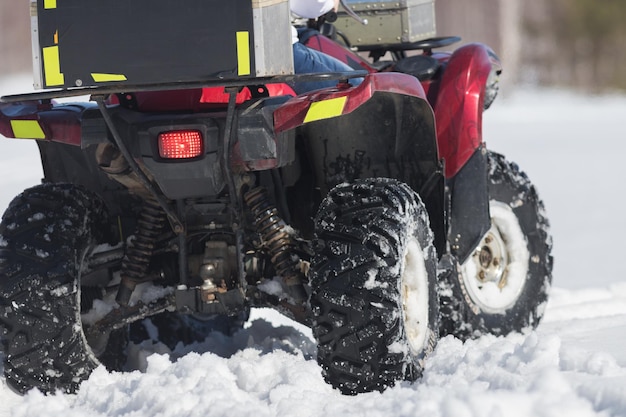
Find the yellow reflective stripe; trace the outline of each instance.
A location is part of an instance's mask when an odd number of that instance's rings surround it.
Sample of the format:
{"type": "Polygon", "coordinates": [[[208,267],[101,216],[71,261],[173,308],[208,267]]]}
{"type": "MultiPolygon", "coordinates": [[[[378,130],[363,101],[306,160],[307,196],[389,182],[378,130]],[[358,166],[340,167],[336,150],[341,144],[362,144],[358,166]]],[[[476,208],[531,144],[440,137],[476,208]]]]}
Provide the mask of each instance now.
{"type": "Polygon", "coordinates": [[[10,121],[13,132],[15,138],[26,139],[45,139],[45,134],[38,121],[34,120],[12,120],[10,121]]]}
{"type": "Polygon", "coordinates": [[[347,100],[347,96],[321,101],[313,102],[310,106],[304,119],[304,123],[340,116],[343,112],[344,107],[347,100]]]}
{"type": "Polygon", "coordinates": [[[64,76],[60,70],[59,46],[52,46],[50,47],[45,47],[42,49],[43,55],[43,65],[44,69],[46,86],[58,86],[64,84],[64,76]]]}
{"type": "Polygon", "coordinates": [[[97,73],[92,73],[91,75],[95,82],[104,82],[123,81],[127,81],[127,77],[125,75],[121,74],[117,74],[97,73]]]}
{"type": "Polygon", "coordinates": [[[249,38],[249,32],[246,31],[236,32],[237,47],[238,69],[238,75],[250,75],[251,71],[250,57],[249,38]]]}
{"type": "Polygon", "coordinates": [[[56,9],[57,5],[57,1],[55,0],[44,0],[44,9],[56,9]]]}

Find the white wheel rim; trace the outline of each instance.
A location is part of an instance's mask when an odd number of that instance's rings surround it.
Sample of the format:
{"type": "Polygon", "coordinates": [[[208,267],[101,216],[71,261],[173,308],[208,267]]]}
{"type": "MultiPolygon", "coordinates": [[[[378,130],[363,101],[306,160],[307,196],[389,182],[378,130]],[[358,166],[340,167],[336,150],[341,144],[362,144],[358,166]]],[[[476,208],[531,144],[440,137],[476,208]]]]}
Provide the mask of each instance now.
{"type": "Polygon", "coordinates": [[[428,294],[428,274],[425,267],[424,253],[417,239],[411,238],[407,245],[404,256],[404,267],[401,278],[401,291],[404,325],[408,343],[410,349],[413,354],[417,354],[421,352],[425,345],[427,337],[429,317],[428,294]]]}
{"type": "Polygon", "coordinates": [[[490,201],[490,210],[492,226],[475,250],[461,267],[462,283],[469,297],[481,311],[494,314],[502,314],[516,303],[525,284],[528,269],[529,255],[528,246],[517,217],[509,205],[495,201],[490,201]]]}

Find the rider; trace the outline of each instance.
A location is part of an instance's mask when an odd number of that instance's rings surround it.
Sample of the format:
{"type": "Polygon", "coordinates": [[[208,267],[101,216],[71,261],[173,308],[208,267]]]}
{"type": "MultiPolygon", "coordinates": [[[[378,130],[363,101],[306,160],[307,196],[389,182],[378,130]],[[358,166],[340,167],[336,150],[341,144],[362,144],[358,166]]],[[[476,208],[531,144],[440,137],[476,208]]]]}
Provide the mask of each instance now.
{"type": "MultiPolygon", "coordinates": [[[[294,65],[295,74],[314,73],[343,72],[354,71],[351,67],[331,56],[310,48],[299,42],[298,36],[296,28],[292,26],[292,34],[294,65]]],[[[290,8],[293,14],[303,18],[316,18],[332,10],[337,10],[339,4],[339,0],[290,0],[290,8]]],[[[337,80],[318,80],[310,82],[299,82],[293,86],[294,90],[298,94],[313,90],[330,87],[334,87],[337,83],[337,80]]],[[[355,85],[360,83],[363,79],[351,79],[350,83],[355,85]]]]}

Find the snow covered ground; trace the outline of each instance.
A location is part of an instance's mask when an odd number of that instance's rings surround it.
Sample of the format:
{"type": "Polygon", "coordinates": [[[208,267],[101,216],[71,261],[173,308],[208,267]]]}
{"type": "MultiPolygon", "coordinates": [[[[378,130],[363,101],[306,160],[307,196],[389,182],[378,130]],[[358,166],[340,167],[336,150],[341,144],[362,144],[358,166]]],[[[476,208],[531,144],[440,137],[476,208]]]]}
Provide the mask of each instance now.
{"type": "MultiPolygon", "coordinates": [[[[0,417],[37,416],[230,416],[362,416],[493,417],[552,416],[557,417],[626,416],[626,263],[621,261],[626,222],[623,212],[626,172],[626,143],[622,127],[626,112],[626,97],[587,97],[564,92],[519,91],[500,100],[486,113],[485,138],[490,148],[519,163],[537,186],[545,202],[552,225],[555,261],[554,286],[544,320],[535,333],[497,338],[487,337],[464,343],[452,338],[442,339],[428,362],[424,378],[413,384],[402,384],[381,394],[374,393],[351,397],[341,396],[324,383],[314,358],[316,349],[309,330],[267,310],[256,310],[247,328],[230,338],[214,336],[189,349],[177,351],[172,357],[140,351],[141,372],[111,373],[98,369],[76,395],[43,396],[34,391],[21,398],[10,391],[0,376],[0,417]]],[[[0,210],[4,210],[11,198],[25,187],[37,183],[42,175],[33,141],[0,140],[0,210]]],[[[0,93],[23,91],[27,82],[22,78],[0,80],[0,93]]]]}

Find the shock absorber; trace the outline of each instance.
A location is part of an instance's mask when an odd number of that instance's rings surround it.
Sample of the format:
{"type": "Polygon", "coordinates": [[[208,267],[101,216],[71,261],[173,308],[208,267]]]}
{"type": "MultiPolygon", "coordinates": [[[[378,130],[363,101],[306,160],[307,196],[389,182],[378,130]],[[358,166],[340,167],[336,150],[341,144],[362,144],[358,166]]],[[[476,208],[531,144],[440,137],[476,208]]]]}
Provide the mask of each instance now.
{"type": "Polygon", "coordinates": [[[281,277],[286,285],[287,293],[299,302],[306,301],[307,296],[303,283],[303,274],[301,270],[301,260],[295,251],[296,243],[293,237],[289,232],[286,224],[279,214],[277,209],[269,200],[267,190],[262,187],[257,187],[245,193],[244,200],[253,214],[255,227],[261,236],[262,240],[270,255],[271,261],[276,271],[277,275],[281,277]]]}
{"type": "Polygon", "coordinates": [[[141,212],[137,221],[137,225],[135,233],[135,238],[129,242],[125,256],[122,262],[121,275],[121,283],[117,293],[116,300],[119,304],[124,306],[128,305],[133,291],[138,284],[147,280],[146,273],[148,269],[151,258],[153,254],[157,239],[163,228],[167,220],[166,214],[156,201],[149,199],[145,199],[141,212]]]}

